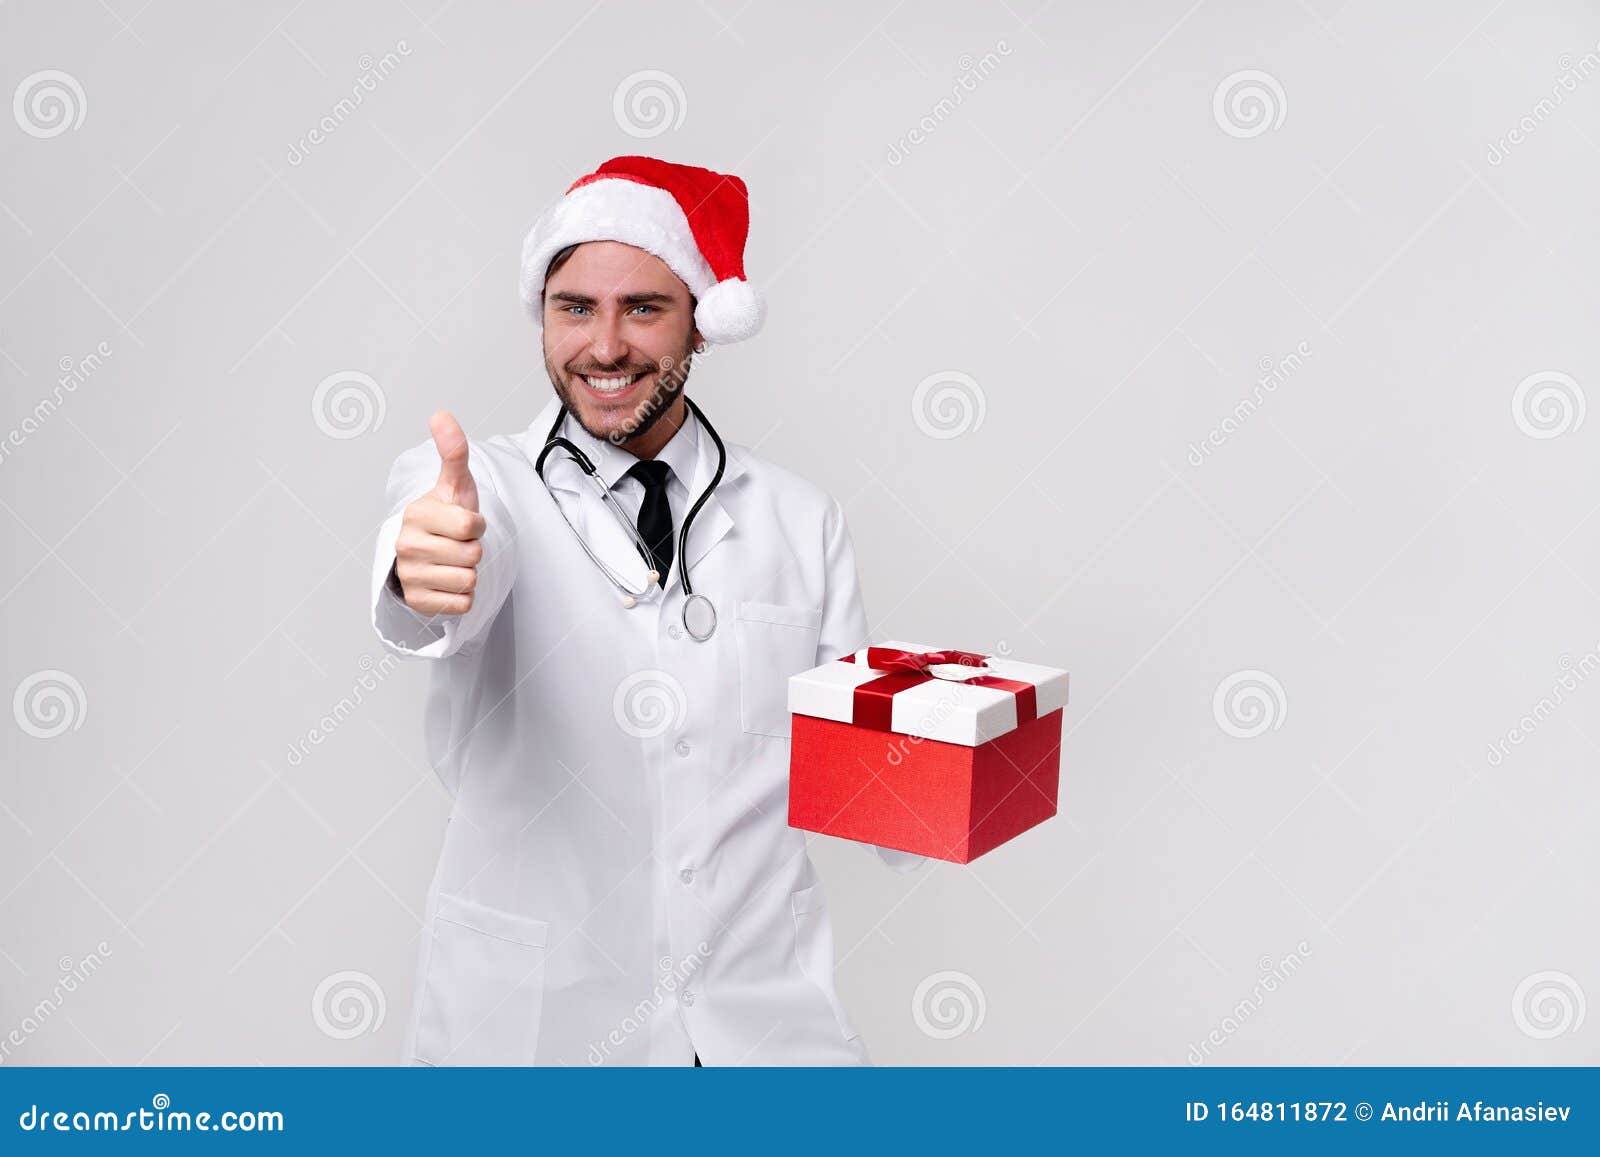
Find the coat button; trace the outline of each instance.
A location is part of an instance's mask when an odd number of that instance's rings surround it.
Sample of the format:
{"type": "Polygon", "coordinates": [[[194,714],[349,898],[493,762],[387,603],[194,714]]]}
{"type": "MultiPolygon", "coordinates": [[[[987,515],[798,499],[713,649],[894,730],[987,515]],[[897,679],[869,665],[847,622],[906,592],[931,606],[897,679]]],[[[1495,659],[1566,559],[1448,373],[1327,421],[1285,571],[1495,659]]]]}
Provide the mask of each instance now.
{"type": "Polygon", "coordinates": [[[678,873],[680,881],[687,885],[692,883],[694,876],[694,871],[688,868],[684,868],[678,873]]]}
{"type": "Polygon", "coordinates": [[[681,1002],[686,1006],[692,1006],[694,1002],[694,994],[690,991],[686,990],[681,993],[681,1002]]]}
{"type": "Polygon", "coordinates": [[[686,741],[680,740],[674,745],[674,750],[678,756],[685,757],[689,755],[691,751],[691,746],[686,741]]]}
{"type": "Polygon", "coordinates": [[[669,637],[675,640],[680,638],[682,634],[681,629],[675,624],[673,624],[668,626],[668,633],[669,637]]]}

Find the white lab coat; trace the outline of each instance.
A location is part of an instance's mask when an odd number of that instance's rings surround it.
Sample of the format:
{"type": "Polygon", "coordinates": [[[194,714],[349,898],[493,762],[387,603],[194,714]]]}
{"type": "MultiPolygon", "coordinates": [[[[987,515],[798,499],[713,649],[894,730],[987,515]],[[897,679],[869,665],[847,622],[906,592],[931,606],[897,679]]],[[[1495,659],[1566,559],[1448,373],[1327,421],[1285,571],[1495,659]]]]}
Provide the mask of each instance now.
{"type": "MultiPolygon", "coordinates": [[[[695,1051],[706,1065],[871,1063],[834,986],[834,940],[824,894],[801,832],[787,825],[788,757],[787,676],[865,646],[868,635],[851,541],[839,504],[816,486],[730,442],[724,478],[693,521],[688,548],[691,581],[716,607],[719,629],[705,642],[692,641],[679,625],[683,596],[676,565],[666,585],[631,608],[582,551],[532,467],[560,403],[553,397],[525,432],[469,442],[469,462],[487,527],[474,604],[468,615],[427,622],[385,587],[405,506],[434,486],[440,464],[430,439],[400,454],[387,481],[388,517],[378,534],[372,584],[372,622],[386,649],[433,660],[423,729],[428,758],[454,801],[423,918],[415,996],[401,1058],[411,1064],[690,1064],[695,1051]]],[[[646,565],[581,473],[558,450],[547,462],[546,477],[589,544],[638,590],[646,565]]],[[[715,446],[701,427],[693,494],[700,495],[716,466],[715,446]]],[[[904,872],[922,858],[878,848],[884,861],[904,872]]]]}

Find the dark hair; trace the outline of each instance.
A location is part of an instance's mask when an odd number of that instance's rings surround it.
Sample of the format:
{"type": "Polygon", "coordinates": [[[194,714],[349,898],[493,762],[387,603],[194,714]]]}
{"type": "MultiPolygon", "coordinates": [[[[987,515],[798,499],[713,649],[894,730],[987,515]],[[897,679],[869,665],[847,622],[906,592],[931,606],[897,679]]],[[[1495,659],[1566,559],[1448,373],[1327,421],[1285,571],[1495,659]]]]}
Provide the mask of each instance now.
{"type": "MultiPolygon", "coordinates": [[[[556,252],[551,258],[546,270],[544,280],[547,285],[550,277],[559,271],[570,258],[581,242],[569,245],[556,252]]],[[[690,295],[691,305],[691,316],[697,304],[697,297],[691,291],[690,295]]]]}
{"type": "Polygon", "coordinates": [[[566,262],[579,245],[575,244],[567,246],[555,253],[548,264],[545,276],[546,283],[566,262]]]}

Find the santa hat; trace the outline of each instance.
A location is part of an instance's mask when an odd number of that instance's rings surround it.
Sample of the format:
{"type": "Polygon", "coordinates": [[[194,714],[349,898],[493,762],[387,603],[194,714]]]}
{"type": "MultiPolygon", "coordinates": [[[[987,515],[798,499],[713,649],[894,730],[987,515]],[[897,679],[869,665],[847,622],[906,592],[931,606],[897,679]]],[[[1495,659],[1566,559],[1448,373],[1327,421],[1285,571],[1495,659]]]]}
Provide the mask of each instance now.
{"type": "Polygon", "coordinates": [[[553,255],[569,245],[607,239],[635,246],[660,258],[686,285],[697,300],[693,322],[708,343],[727,344],[753,336],[764,322],[766,307],[761,293],[745,279],[743,256],[749,225],[748,190],[737,176],[641,156],[622,156],[605,161],[596,171],[578,179],[532,228],[523,245],[520,285],[522,300],[540,325],[545,274],[553,255]]]}

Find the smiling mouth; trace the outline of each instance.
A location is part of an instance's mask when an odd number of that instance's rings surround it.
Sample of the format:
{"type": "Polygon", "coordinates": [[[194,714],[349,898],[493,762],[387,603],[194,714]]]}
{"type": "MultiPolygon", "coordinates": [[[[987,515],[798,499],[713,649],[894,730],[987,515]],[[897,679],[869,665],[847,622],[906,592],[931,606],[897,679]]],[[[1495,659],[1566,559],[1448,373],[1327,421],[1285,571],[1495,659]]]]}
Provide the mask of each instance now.
{"type": "Polygon", "coordinates": [[[618,395],[626,392],[648,375],[648,371],[644,373],[592,375],[582,374],[577,375],[593,392],[603,395],[618,395]]]}

